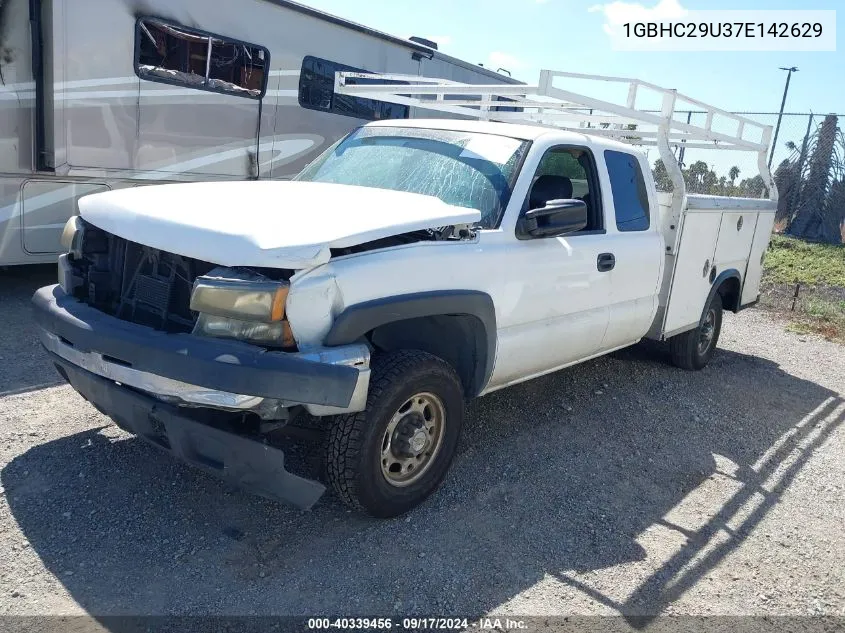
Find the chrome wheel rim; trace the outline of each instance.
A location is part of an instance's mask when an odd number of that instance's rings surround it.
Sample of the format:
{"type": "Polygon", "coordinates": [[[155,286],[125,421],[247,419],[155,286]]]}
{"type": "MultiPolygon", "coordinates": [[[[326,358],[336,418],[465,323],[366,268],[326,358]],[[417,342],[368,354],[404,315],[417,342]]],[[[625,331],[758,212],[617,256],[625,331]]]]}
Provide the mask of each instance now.
{"type": "Polygon", "coordinates": [[[445,420],[445,409],[440,398],[431,393],[426,392],[414,395],[403,403],[392,417],[383,435],[379,460],[382,473],[388,483],[398,487],[408,486],[421,478],[429,469],[441,447],[445,420]]]}
{"type": "Polygon", "coordinates": [[[710,309],[700,327],[698,350],[699,355],[705,354],[709,349],[712,344],[715,332],[716,317],[716,313],[715,309],[710,309]]]}

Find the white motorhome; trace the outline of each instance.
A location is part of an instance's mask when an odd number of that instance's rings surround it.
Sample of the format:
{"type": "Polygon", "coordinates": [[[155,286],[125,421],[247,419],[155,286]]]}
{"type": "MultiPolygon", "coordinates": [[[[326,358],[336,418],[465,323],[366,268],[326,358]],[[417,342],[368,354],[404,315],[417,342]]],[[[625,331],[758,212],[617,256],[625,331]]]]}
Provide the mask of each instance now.
{"type": "Polygon", "coordinates": [[[433,42],[394,37],[286,0],[240,0],[236,4],[218,3],[212,8],[204,0],[73,0],[4,0],[0,5],[0,266],[56,261],[62,227],[75,210],[80,195],[142,184],[192,180],[247,179],[284,179],[292,176],[332,143],[365,121],[409,117],[410,107],[333,93],[335,72],[359,70],[405,73],[475,83],[515,83],[509,77],[440,53],[433,42]]]}

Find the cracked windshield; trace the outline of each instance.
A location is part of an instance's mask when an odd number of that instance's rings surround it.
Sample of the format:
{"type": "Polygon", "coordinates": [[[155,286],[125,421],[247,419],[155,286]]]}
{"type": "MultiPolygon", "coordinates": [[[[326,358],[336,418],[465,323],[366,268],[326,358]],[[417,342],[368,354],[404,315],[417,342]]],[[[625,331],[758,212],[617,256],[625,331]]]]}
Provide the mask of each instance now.
{"type": "Polygon", "coordinates": [[[362,128],[324,154],[296,178],[300,180],[356,185],[416,193],[434,196],[449,204],[481,210],[481,228],[492,228],[496,226],[502,211],[506,207],[517,168],[528,145],[526,141],[497,135],[441,130],[386,128],[362,128]]]}

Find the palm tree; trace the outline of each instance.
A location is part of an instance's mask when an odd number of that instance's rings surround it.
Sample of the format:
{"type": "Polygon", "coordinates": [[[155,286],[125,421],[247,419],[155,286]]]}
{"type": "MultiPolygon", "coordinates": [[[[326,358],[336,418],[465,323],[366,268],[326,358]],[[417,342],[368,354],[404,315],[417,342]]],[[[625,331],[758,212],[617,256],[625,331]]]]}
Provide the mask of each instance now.
{"type": "Polygon", "coordinates": [[[662,160],[663,159],[657,159],[654,164],[653,170],[652,171],[657,190],[661,192],[673,192],[673,184],[669,175],[666,167],[662,160]]]}
{"type": "Polygon", "coordinates": [[[729,178],[731,186],[733,186],[737,177],[738,177],[740,173],[740,169],[736,166],[732,166],[729,171],[729,178]]]}
{"type": "Polygon", "coordinates": [[[693,163],[688,169],[683,172],[689,193],[708,193],[704,188],[704,180],[709,170],[708,164],[700,160],[693,163]]]}
{"type": "Polygon", "coordinates": [[[845,136],[838,126],[838,119],[836,115],[827,115],[810,140],[809,145],[808,162],[803,168],[800,201],[795,212],[795,216],[789,228],[791,234],[808,239],[838,244],[841,240],[841,227],[843,211],[839,206],[843,203],[843,196],[838,186],[833,190],[834,183],[845,179],[845,136]]]}
{"type": "Polygon", "coordinates": [[[788,231],[792,218],[800,186],[801,178],[796,159],[784,159],[777,168],[774,174],[774,178],[778,193],[778,205],[775,220],[775,230],[782,233],[788,231]]]}

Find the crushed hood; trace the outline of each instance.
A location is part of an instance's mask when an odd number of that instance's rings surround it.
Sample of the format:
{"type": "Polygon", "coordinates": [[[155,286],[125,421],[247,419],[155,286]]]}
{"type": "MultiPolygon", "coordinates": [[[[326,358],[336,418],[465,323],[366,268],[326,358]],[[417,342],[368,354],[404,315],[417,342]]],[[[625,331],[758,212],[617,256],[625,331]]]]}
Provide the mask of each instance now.
{"type": "Polygon", "coordinates": [[[330,249],[348,247],[412,231],[480,221],[480,211],[449,205],[434,197],[418,194],[339,184],[291,181],[239,181],[230,182],[192,183],[136,187],[85,196],[79,200],[80,215],[99,228],[128,240],[166,251],[225,266],[245,266],[299,269],[316,266],[330,260],[330,249]]]}

